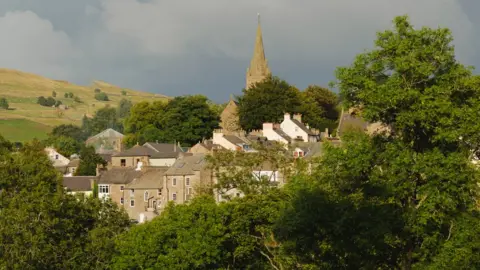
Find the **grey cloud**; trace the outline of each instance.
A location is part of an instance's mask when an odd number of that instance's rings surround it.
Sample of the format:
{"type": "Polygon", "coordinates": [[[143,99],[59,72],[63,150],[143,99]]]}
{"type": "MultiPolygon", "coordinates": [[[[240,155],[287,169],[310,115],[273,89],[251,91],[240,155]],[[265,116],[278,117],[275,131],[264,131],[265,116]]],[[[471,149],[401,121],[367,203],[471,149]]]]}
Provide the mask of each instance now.
{"type": "MultiPolygon", "coordinates": [[[[244,85],[244,76],[253,48],[257,12],[261,12],[266,54],[273,72],[301,88],[313,83],[325,85],[332,78],[336,66],[348,64],[356,54],[372,46],[375,33],[389,27],[394,16],[408,13],[417,26],[443,26],[451,28],[454,34],[458,57],[467,64],[474,64],[480,60],[475,51],[479,39],[477,27],[480,23],[474,16],[468,16],[469,8],[475,4],[469,0],[405,0],[401,1],[387,0],[301,0],[252,0],[236,1],[214,0],[192,1],[130,0],[46,0],[38,1],[4,0],[0,5],[0,14],[13,10],[29,11],[29,19],[22,17],[20,25],[32,32],[44,31],[42,35],[37,35],[39,43],[55,49],[56,53],[36,56],[38,46],[33,41],[21,48],[34,57],[28,61],[20,54],[9,55],[7,62],[1,61],[3,67],[20,67],[25,70],[56,77],[66,76],[75,82],[86,84],[95,79],[102,79],[122,86],[172,95],[202,93],[217,101],[225,101],[231,93],[239,93],[244,85]],[[42,23],[50,22],[54,28],[34,28],[39,19],[42,23]],[[47,67],[48,74],[38,67],[47,67]],[[38,16],[33,21],[32,15],[38,16]]],[[[7,32],[11,42],[1,48],[23,42],[19,36],[7,32]]],[[[5,29],[5,22],[0,22],[0,29],[5,29]]],[[[7,58],[0,54],[0,60],[7,58]]]]}

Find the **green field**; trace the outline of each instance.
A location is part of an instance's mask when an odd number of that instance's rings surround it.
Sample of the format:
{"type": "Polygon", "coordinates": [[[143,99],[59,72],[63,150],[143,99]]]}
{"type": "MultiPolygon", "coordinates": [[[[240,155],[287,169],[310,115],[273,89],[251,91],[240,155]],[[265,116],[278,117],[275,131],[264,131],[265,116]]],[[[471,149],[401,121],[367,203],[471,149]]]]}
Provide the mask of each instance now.
{"type": "Polygon", "coordinates": [[[31,140],[35,138],[40,139],[44,139],[47,137],[47,133],[51,131],[52,127],[45,125],[25,119],[0,119],[0,135],[9,140],[13,142],[26,142],[31,140]]]}

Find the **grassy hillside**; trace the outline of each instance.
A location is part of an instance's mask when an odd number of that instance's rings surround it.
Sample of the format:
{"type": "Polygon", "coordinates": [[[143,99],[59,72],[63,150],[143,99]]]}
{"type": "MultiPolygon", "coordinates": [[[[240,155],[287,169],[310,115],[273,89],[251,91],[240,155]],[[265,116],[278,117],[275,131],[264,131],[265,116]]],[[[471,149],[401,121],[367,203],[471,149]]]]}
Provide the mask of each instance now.
{"type": "Polygon", "coordinates": [[[41,140],[47,138],[47,133],[51,131],[51,127],[46,125],[35,122],[25,119],[10,119],[6,120],[0,119],[0,135],[9,140],[13,142],[17,141],[20,142],[24,142],[29,141],[36,138],[41,140]]]}
{"type": "MultiPolygon", "coordinates": [[[[102,108],[107,105],[115,107],[122,98],[130,99],[133,103],[142,101],[165,100],[170,99],[163,95],[144,92],[123,88],[106,83],[107,82],[95,81],[91,86],[80,86],[64,81],[48,79],[40,76],[19,71],[6,69],[0,69],[0,97],[5,97],[8,101],[10,106],[9,110],[0,110],[0,134],[8,138],[12,138],[14,136],[7,133],[13,132],[12,127],[28,134],[32,132],[40,131],[44,132],[56,125],[73,123],[79,125],[84,114],[90,116],[94,114],[97,109],[102,108]],[[65,110],[60,113],[57,108],[44,107],[36,104],[37,97],[41,96],[48,97],[52,95],[52,91],[57,92],[56,99],[69,106],[69,109],[65,110]],[[96,87],[109,96],[110,101],[98,101],[94,99],[96,87]],[[70,92],[81,99],[81,103],[76,102],[70,98],[64,98],[65,92],[70,92]],[[122,95],[122,91],[126,91],[126,96],[122,95]],[[18,121],[22,119],[25,121],[18,121]]],[[[33,136],[26,136],[27,139],[33,136]]],[[[11,139],[17,141],[19,139],[11,139]]]]}

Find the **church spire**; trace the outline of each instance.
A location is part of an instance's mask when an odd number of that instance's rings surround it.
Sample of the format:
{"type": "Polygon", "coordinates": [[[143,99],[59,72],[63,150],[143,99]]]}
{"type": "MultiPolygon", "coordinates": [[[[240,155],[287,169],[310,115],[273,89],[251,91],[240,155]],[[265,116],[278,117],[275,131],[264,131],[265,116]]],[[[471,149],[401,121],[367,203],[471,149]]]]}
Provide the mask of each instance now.
{"type": "Polygon", "coordinates": [[[258,23],[256,35],[254,51],[253,56],[251,60],[250,66],[247,70],[246,81],[246,88],[248,89],[253,84],[261,81],[271,74],[268,65],[265,55],[264,50],[262,32],[260,22],[260,15],[258,12],[257,17],[258,23]]]}

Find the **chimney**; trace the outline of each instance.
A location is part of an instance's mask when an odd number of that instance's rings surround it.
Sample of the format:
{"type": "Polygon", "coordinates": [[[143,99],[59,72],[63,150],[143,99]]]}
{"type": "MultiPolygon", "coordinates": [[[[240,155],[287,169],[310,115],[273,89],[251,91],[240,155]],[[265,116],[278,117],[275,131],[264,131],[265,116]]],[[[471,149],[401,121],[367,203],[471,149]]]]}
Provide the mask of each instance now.
{"type": "Polygon", "coordinates": [[[293,119],[298,120],[300,122],[302,122],[302,115],[300,114],[294,114],[293,117],[293,119]]]}
{"type": "Polygon", "coordinates": [[[275,123],[273,126],[274,129],[281,129],[281,127],[279,123],[275,123]]]}
{"type": "Polygon", "coordinates": [[[290,120],[291,118],[289,113],[285,113],[284,116],[284,120],[290,120]]]}
{"type": "Polygon", "coordinates": [[[273,128],[273,123],[263,123],[263,130],[272,130],[273,128]]]}

